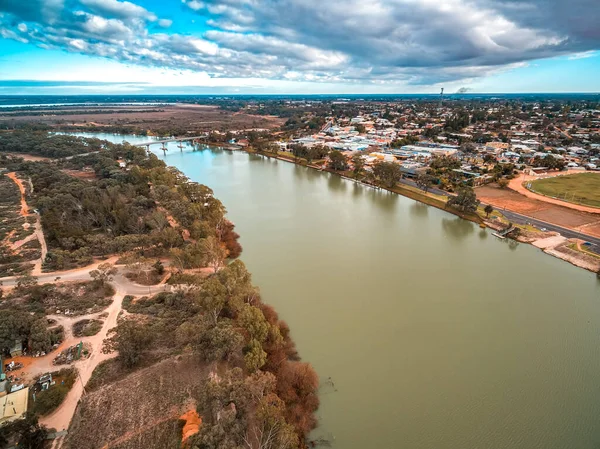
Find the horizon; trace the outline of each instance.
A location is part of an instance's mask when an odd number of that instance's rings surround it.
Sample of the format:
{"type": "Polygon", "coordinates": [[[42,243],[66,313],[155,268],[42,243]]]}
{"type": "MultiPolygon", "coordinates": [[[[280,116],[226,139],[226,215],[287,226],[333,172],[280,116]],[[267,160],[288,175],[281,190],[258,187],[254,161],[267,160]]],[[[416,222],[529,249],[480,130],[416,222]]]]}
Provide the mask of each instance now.
{"type": "MultiPolygon", "coordinates": [[[[81,98],[92,97],[105,98],[109,97],[130,98],[158,98],[163,97],[200,98],[205,97],[209,98],[218,97],[329,97],[417,97],[421,96],[439,98],[441,93],[416,92],[412,93],[349,93],[342,92],[320,93],[227,93],[223,92],[205,93],[118,93],[61,94],[56,93],[48,94],[26,93],[0,93],[0,98],[42,98],[46,97],[57,98],[81,98]]],[[[465,93],[453,92],[444,92],[443,99],[452,99],[474,97],[507,97],[546,96],[550,97],[557,96],[600,96],[600,91],[586,92],[578,92],[574,91],[568,92],[530,92],[471,92],[465,93]]]]}
{"type": "Polygon", "coordinates": [[[595,0],[573,0],[567,5],[536,0],[511,1],[499,0],[452,0],[441,5],[432,0],[379,0],[367,5],[357,0],[322,4],[316,0],[294,0],[254,2],[247,0],[184,0],[169,3],[156,0],[0,0],[0,94],[11,95],[119,95],[330,95],[437,94],[442,87],[450,94],[600,93],[600,47],[600,8],[595,0]]]}

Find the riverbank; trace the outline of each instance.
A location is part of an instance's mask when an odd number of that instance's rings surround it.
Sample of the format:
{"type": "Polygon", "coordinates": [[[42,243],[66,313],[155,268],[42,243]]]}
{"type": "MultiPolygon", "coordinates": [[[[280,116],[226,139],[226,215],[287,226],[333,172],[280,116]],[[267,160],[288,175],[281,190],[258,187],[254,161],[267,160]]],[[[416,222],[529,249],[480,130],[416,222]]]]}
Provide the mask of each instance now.
{"type": "MultiPolygon", "coordinates": [[[[489,227],[500,232],[507,227],[510,221],[498,210],[491,217],[497,221],[491,221],[489,216],[484,218],[483,208],[479,206],[478,213],[466,213],[447,206],[448,197],[426,192],[406,184],[398,184],[393,188],[388,188],[372,184],[343,174],[326,167],[323,160],[322,166],[300,162],[281,154],[269,154],[258,152],[250,148],[245,148],[235,145],[228,145],[228,147],[220,146],[228,150],[240,151],[265,157],[280,160],[319,171],[324,171],[361,185],[379,190],[383,190],[401,195],[419,202],[436,208],[477,224],[482,227],[489,227]],[[500,220],[498,215],[502,216],[500,220]]],[[[595,273],[600,272],[600,257],[572,248],[576,239],[565,239],[565,244],[555,248],[542,248],[544,253],[567,262],[573,265],[595,273]]],[[[535,246],[535,242],[547,238],[547,234],[530,226],[529,227],[512,223],[519,229],[528,233],[528,237],[523,237],[508,235],[507,237],[521,243],[525,243],[535,246]],[[540,234],[536,237],[532,237],[536,232],[540,234]]]]}
{"type": "Polygon", "coordinates": [[[401,195],[439,209],[480,225],[483,224],[483,218],[477,214],[462,212],[456,209],[448,207],[446,203],[448,198],[425,192],[420,189],[404,184],[398,184],[393,188],[377,185],[345,175],[344,174],[328,168],[325,166],[320,166],[298,162],[293,159],[284,156],[280,154],[269,154],[258,152],[249,148],[244,148],[231,146],[226,149],[242,151],[248,153],[289,162],[293,164],[333,174],[345,179],[367,187],[379,190],[383,190],[401,195]]]}
{"type": "MultiPolygon", "coordinates": [[[[541,254],[538,249],[509,240],[499,240],[475,224],[400,195],[395,195],[274,159],[253,157],[240,151],[181,151],[172,143],[164,159],[161,151],[154,151],[163,161],[214,190],[214,196],[222,200],[244,246],[243,259],[262,295],[287,322],[302,357],[313,364],[323,383],[320,389],[319,427],[311,435],[311,440],[329,441],[332,446],[348,449],[402,447],[449,449],[466,447],[562,449],[566,447],[591,447],[596,436],[599,393],[595,387],[600,364],[596,338],[600,324],[597,299],[600,291],[595,275],[541,254]],[[459,426],[447,419],[455,410],[461,410],[459,426]],[[373,381],[373,366],[377,366],[377,381],[373,381]]],[[[130,137],[111,136],[119,142],[130,137]]]]}

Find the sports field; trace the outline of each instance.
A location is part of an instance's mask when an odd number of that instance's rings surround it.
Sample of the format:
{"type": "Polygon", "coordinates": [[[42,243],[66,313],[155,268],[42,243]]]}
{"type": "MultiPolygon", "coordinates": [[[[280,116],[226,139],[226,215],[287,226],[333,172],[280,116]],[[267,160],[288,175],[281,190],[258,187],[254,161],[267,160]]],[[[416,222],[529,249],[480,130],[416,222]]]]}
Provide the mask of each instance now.
{"type": "Polygon", "coordinates": [[[525,186],[535,192],[547,196],[578,204],[600,208],[600,173],[578,173],[533,181],[525,186]]]}

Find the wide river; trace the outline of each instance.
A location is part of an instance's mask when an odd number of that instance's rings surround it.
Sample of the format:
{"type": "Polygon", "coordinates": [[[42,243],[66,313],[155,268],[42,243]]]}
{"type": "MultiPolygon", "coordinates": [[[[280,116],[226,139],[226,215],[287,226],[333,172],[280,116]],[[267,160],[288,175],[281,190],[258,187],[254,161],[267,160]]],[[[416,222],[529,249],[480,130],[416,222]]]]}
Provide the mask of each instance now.
{"type": "MultiPolygon", "coordinates": [[[[290,326],[302,358],[314,365],[321,379],[320,426],[313,436],[328,438],[338,449],[598,449],[600,445],[600,284],[595,275],[544,254],[532,246],[499,240],[468,221],[397,195],[364,187],[330,174],[239,152],[212,150],[193,151],[170,143],[166,157],[155,145],[157,155],[195,181],[208,185],[225,205],[240,234],[244,251],[242,256],[266,302],[271,303],[290,326]]],[[[95,135],[114,141],[144,141],[146,137],[95,135]]]]}

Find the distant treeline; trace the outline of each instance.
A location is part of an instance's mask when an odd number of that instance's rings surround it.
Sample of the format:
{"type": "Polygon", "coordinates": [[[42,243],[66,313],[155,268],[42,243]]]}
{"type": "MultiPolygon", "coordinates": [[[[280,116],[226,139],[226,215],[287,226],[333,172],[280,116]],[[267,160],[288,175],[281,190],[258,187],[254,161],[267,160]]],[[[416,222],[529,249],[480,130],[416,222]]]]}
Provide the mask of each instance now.
{"type": "Polygon", "coordinates": [[[116,109],[112,110],[98,109],[77,109],[65,110],[61,108],[50,108],[40,111],[39,108],[24,108],[20,108],[8,109],[0,108],[0,116],[14,117],[23,116],[49,116],[72,115],[120,114],[129,113],[141,113],[164,112],[164,109],[116,109]]]}

